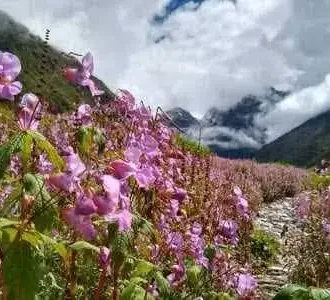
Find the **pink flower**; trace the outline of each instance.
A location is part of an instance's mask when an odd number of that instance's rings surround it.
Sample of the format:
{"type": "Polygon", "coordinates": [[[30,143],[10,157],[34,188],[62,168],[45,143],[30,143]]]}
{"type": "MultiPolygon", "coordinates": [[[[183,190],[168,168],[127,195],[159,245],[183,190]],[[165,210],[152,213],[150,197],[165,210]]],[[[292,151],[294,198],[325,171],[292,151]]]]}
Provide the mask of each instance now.
{"type": "Polygon", "coordinates": [[[325,219],[323,219],[322,222],[322,228],[323,232],[327,234],[329,237],[330,235],[330,226],[329,222],[325,219]]]}
{"type": "Polygon", "coordinates": [[[72,147],[68,147],[67,151],[64,156],[64,158],[66,162],[67,172],[75,178],[78,178],[86,170],[86,166],[84,164],[81,160],[79,156],[79,155],[74,152],[72,147]]]}
{"type": "Polygon", "coordinates": [[[301,218],[302,219],[306,219],[308,216],[310,212],[312,202],[309,196],[309,195],[303,193],[297,197],[298,203],[297,201],[296,212],[297,217],[301,218]]]}
{"type": "Polygon", "coordinates": [[[240,296],[245,295],[247,295],[256,289],[258,285],[256,280],[251,274],[247,273],[245,274],[239,274],[237,280],[237,285],[236,289],[238,293],[240,296]]]}
{"type": "Polygon", "coordinates": [[[73,178],[69,175],[65,173],[61,173],[57,175],[52,175],[48,177],[48,182],[52,188],[59,189],[71,193],[74,191],[75,187],[75,182],[73,178]]]}
{"type": "Polygon", "coordinates": [[[112,199],[115,203],[118,203],[120,194],[120,181],[117,179],[110,175],[103,175],[101,178],[104,190],[106,191],[108,197],[112,199]]]}
{"type": "Polygon", "coordinates": [[[128,91],[123,89],[120,89],[118,94],[116,98],[119,110],[123,113],[125,113],[129,112],[133,110],[135,105],[135,99],[133,95],[128,91]]]}
{"type": "Polygon", "coordinates": [[[107,214],[104,219],[110,222],[116,222],[120,231],[126,231],[130,229],[131,228],[132,218],[133,217],[131,213],[127,210],[126,209],[115,213],[113,213],[107,214]]]}
{"type": "Polygon", "coordinates": [[[234,187],[234,193],[236,196],[236,206],[239,213],[244,217],[249,217],[248,212],[248,203],[246,199],[243,196],[242,192],[238,186],[234,187]]]}
{"type": "Polygon", "coordinates": [[[7,197],[13,190],[13,187],[9,185],[10,186],[6,186],[0,193],[0,206],[7,197]]]}
{"type": "Polygon", "coordinates": [[[77,231],[81,234],[83,238],[87,240],[91,240],[95,238],[97,234],[96,230],[93,225],[91,219],[92,218],[88,215],[81,215],[77,213],[75,208],[73,207],[69,207],[71,208],[66,208],[62,210],[62,215],[63,219],[77,231]]]}
{"type": "Polygon", "coordinates": [[[219,227],[220,233],[225,239],[230,241],[231,244],[236,245],[238,242],[238,225],[235,221],[231,220],[222,220],[221,222],[220,220],[219,227]]]}
{"type": "Polygon", "coordinates": [[[135,177],[140,188],[144,188],[149,189],[151,185],[152,185],[156,178],[153,175],[153,171],[151,167],[150,167],[147,166],[140,169],[136,172],[135,177]]]}
{"type": "Polygon", "coordinates": [[[174,198],[180,201],[180,202],[184,200],[186,198],[187,194],[186,190],[185,190],[181,188],[179,188],[175,189],[175,191],[174,198]]]}
{"type": "Polygon", "coordinates": [[[158,147],[158,143],[156,140],[156,139],[149,135],[144,135],[142,138],[143,151],[147,156],[148,158],[152,158],[157,155],[158,155],[159,151],[158,147]]]}
{"type": "Polygon", "coordinates": [[[8,99],[9,100],[13,100],[15,96],[21,92],[22,88],[22,84],[18,81],[14,81],[20,72],[21,70],[21,65],[18,57],[10,53],[6,52],[0,52],[0,98],[8,99]]]}
{"type": "Polygon", "coordinates": [[[94,69],[93,58],[91,54],[92,53],[88,53],[83,57],[81,66],[78,68],[64,68],[63,72],[62,72],[64,77],[69,81],[83,86],[86,86],[90,89],[92,96],[96,96],[101,95],[105,92],[96,88],[94,81],[90,78],[92,75],[94,69]]]}
{"type": "Polygon", "coordinates": [[[90,190],[88,190],[84,192],[82,191],[78,191],[77,194],[76,208],[76,213],[82,215],[90,215],[96,212],[97,210],[97,208],[93,200],[94,195],[93,194],[90,190]]]}
{"type": "Polygon", "coordinates": [[[38,98],[38,97],[33,94],[29,93],[31,94],[25,94],[22,99],[21,103],[21,107],[22,107],[19,113],[19,125],[22,130],[36,130],[39,124],[39,120],[36,120],[36,115],[40,112],[41,106],[40,102],[38,98]]]}
{"type": "Polygon", "coordinates": [[[110,254],[110,249],[104,246],[100,248],[99,259],[99,263],[101,267],[101,268],[105,269],[109,264],[111,255],[110,254]]]}
{"type": "Polygon", "coordinates": [[[106,196],[97,196],[94,198],[94,202],[97,208],[97,213],[100,215],[105,215],[111,213],[112,213],[116,210],[118,205],[118,201],[115,199],[110,198],[106,196]]]}
{"type": "Polygon", "coordinates": [[[179,201],[175,199],[171,199],[173,200],[170,200],[171,216],[176,217],[179,210],[179,201]]]}
{"type": "Polygon", "coordinates": [[[52,172],[53,170],[53,166],[50,161],[49,161],[44,153],[39,156],[39,158],[38,171],[42,174],[48,174],[52,172]]]}
{"type": "Polygon", "coordinates": [[[126,161],[120,160],[114,160],[110,165],[110,171],[112,171],[116,174],[114,175],[120,179],[126,179],[132,175],[135,174],[136,168],[134,164],[125,162],[126,161]]]}
{"type": "Polygon", "coordinates": [[[106,196],[98,196],[94,198],[94,202],[97,207],[97,210],[100,215],[104,215],[107,214],[112,213],[117,209],[119,201],[120,193],[120,181],[112,176],[110,175],[104,175],[100,177],[101,182],[106,193],[106,196]]]}
{"type": "Polygon", "coordinates": [[[184,276],[185,272],[185,268],[182,262],[178,264],[176,264],[171,267],[171,274],[167,276],[167,279],[172,287],[174,287],[179,284],[182,280],[184,276]]]}
{"type": "Polygon", "coordinates": [[[126,149],[125,154],[125,159],[130,162],[137,165],[139,164],[140,158],[142,154],[142,152],[140,148],[132,146],[130,146],[130,147],[126,149]]]}
{"type": "Polygon", "coordinates": [[[76,118],[81,122],[81,125],[86,126],[91,126],[92,124],[92,118],[91,113],[92,115],[92,109],[90,105],[86,104],[83,104],[78,107],[76,118]]]}

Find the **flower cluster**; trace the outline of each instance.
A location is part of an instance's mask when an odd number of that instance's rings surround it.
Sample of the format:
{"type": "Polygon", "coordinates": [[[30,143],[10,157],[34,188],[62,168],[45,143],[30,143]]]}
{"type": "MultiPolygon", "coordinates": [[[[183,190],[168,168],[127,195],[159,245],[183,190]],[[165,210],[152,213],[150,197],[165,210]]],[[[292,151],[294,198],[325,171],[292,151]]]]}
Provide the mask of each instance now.
{"type": "MultiPolygon", "coordinates": [[[[224,161],[212,155],[199,155],[176,143],[175,133],[162,122],[162,116],[155,114],[144,103],[138,104],[133,95],[126,90],[119,90],[114,101],[100,104],[97,97],[102,94],[92,79],[93,67],[93,58],[89,52],[83,59],[78,68],[65,67],[62,74],[69,82],[88,88],[96,104],[80,104],[74,112],[52,115],[44,111],[40,99],[32,93],[24,95],[21,100],[16,129],[25,137],[23,149],[14,150],[10,158],[7,177],[15,183],[23,179],[24,193],[21,206],[15,202],[11,213],[31,230],[31,222],[37,223],[35,227],[44,235],[56,232],[56,241],[72,246],[79,240],[98,253],[96,266],[100,274],[97,293],[102,289],[106,280],[114,276],[111,281],[114,300],[119,288],[118,281],[125,286],[128,274],[136,273],[125,270],[130,261],[147,261],[157,266],[150,274],[144,285],[148,294],[161,295],[165,280],[174,294],[185,293],[191,264],[200,268],[206,282],[200,279],[202,286],[221,292],[228,292],[243,299],[258,299],[258,287],[245,257],[239,255],[239,247],[250,238],[254,217],[263,195],[261,171],[253,173],[254,167],[250,162],[240,162],[224,161]],[[55,220],[45,220],[53,227],[47,232],[39,223],[40,213],[46,215],[48,207],[53,207],[55,220]],[[155,282],[159,275],[155,270],[161,270],[164,275],[163,285],[155,282]],[[36,194],[35,185],[41,189],[36,194]],[[150,224],[142,229],[142,224],[150,224]]],[[[0,84],[12,84],[20,69],[19,61],[15,56],[0,53],[0,84]]],[[[65,291],[73,293],[70,287],[74,285],[75,269],[81,267],[74,251],[69,259],[64,254],[65,279],[70,281],[65,291]],[[66,267],[71,262],[71,268],[66,267]]],[[[1,202],[6,200],[14,188],[1,182],[1,202]]],[[[0,92],[0,97],[12,99],[19,91],[11,89],[11,97],[6,97],[6,91],[0,92]]]]}

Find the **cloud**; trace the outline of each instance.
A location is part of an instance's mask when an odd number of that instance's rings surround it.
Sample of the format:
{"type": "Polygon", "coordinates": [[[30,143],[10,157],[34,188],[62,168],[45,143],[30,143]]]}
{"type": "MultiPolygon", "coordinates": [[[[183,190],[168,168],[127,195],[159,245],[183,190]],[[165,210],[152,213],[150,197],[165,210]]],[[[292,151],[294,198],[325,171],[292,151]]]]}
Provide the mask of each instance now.
{"type": "Polygon", "coordinates": [[[152,106],[160,105],[166,109],[175,106],[180,106],[191,111],[196,115],[201,115],[212,106],[226,109],[236,104],[242,96],[250,93],[259,94],[268,86],[290,88],[294,93],[265,118],[261,116],[258,121],[267,125],[271,139],[328,107],[326,96],[321,106],[316,95],[321,94],[320,89],[325,89],[325,83],[321,83],[329,72],[330,60],[330,52],[327,47],[330,43],[330,2],[326,0],[237,0],[235,5],[233,1],[219,0],[206,0],[198,4],[189,2],[173,11],[160,25],[152,22],[154,15],[163,15],[171,0],[122,0],[118,1],[94,0],[1,0],[0,7],[19,21],[28,26],[33,32],[43,36],[45,28],[51,28],[51,43],[67,51],[85,52],[92,51],[96,61],[96,74],[112,88],[128,88],[152,106]],[[305,104],[305,113],[297,106],[307,102],[312,104],[305,104]]]}
{"type": "Polygon", "coordinates": [[[259,117],[256,119],[257,124],[264,126],[268,129],[268,142],[269,142],[284,134],[294,128],[298,126],[307,120],[316,116],[330,109],[330,72],[325,78],[323,82],[315,86],[306,88],[286,98],[281,102],[275,106],[274,110],[267,114],[259,117]]]}

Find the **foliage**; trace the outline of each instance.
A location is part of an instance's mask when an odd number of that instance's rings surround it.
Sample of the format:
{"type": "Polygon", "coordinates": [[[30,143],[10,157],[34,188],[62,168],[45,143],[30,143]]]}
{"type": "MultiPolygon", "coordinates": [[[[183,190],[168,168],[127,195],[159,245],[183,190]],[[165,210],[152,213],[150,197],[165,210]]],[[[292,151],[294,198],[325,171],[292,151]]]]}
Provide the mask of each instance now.
{"type": "Polygon", "coordinates": [[[174,138],[175,138],[175,144],[182,148],[183,149],[197,155],[205,156],[210,154],[211,152],[211,150],[206,146],[198,143],[197,141],[190,139],[189,138],[179,134],[176,134],[174,138]]]}
{"type": "Polygon", "coordinates": [[[330,251],[329,226],[329,187],[322,188],[318,185],[318,190],[307,191],[298,195],[295,200],[296,210],[296,214],[300,221],[300,230],[293,235],[287,237],[286,256],[295,257],[291,262],[290,267],[290,277],[292,282],[309,286],[315,286],[329,288],[330,286],[329,276],[330,262],[329,255],[330,251]]]}
{"type": "Polygon", "coordinates": [[[324,176],[322,175],[312,174],[310,180],[306,185],[307,185],[306,188],[310,190],[323,190],[327,187],[330,186],[330,176],[328,175],[324,176]]]}
{"type": "Polygon", "coordinates": [[[275,295],[274,300],[325,300],[330,299],[330,290],[328,289],[314,288],[311,287],[307,288],[302,286],[296,285],[288,285],[284,287],[275,295]]]}
{"type": "Polygon", "coordinates": [[[256,265],[251,259],[251,251],[257,260],[271,260],[277,251],[277,244],[261,231],[253,231],[253,222],[261,201],[271,201],[299,192],[309,173],[302,170],[275,165],[260,165],[252,161],[233,161],[220,159],[201,146],[177,135],[145,106],[136,104],[133,96],[127,90],[120,90],[113,101],[103,102],[100,87],[91,77],[93,58],[88,52],[78,67],[65,67],[63,73],[71,83],[80,85],[86,95],[90,92],[93,96],[76,107],[75,111],[53,115],[45,109],[47,104],[43,98],[30,94],[24,95],[18,104],[19,96],[14,95],[11,120],[1,125],[4,133],[0,148],[1,169],[0,184],[0,244],[1,274],[4,280],[0,288],[7,298],[22,299],[35,296],[39,299],[172,299],[195,299],[202,296],[206,299],[258,299],[259,292],[253,269],[256,265]],[[26,280],[30,271],[34,273],[29,287],[26,280]],[[16,265],[17,255],[26,254],[16,265]],[[24,276],[17,274],[19,268],[24,276]]]}
{"type": "MultiPolygon", "coordinates": [[[[31,34],[25,27],[17,23],[1,10],[0,17],[2,24],[6,24],[5,30],[0,29],[1,40],[0,41],[0,49],[3,51],[8,51],[16,54],[21,60],[23,72],[19,78],[23,85],[23,92],[27,92],[31,91],[47,100],[52,111],[66,111],[73,108],[74,105],[80,102],[80,99],[86,96],[83,90],[76,86],[69,85],[60,73],[62,68],[68,64],[77,63],[75,57],[68,57],[52,47],[48,43],[49,36],[44,41],[40,38],[31,34]]],[[[113,98],[113,95],[100,80],[95,79],[102,88],[107,91],[103,98],[113,98]]]]}
{"type": "Polygon", "coordinates": [[[288,133],[280,137],[274,141],[262,147],[256,154],[256,159],[260,162],[265,162],[284,161],[296,166],[309,168],[317,165],[321,160],[330,158],[329,146],[330,136],[330,123],[329,125],[330,112],[328,111],[308,120],[288,133]]]}
{"type": "Polygon", "coordinates": [[[277,256],[279,254],[280,246],[279,242],[273,237],[264,231],[259,229],[255,229],[252,236],[251,243],[251,252],[255,261],[256,266],[261,268],[265,268],[274,263],[277,256]]]}

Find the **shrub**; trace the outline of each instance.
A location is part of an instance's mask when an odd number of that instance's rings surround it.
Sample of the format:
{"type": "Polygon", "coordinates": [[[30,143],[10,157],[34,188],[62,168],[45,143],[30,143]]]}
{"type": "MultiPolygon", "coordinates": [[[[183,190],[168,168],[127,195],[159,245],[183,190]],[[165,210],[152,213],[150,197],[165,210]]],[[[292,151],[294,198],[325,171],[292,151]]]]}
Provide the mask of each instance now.
{"type": "Polygon", "coordinates": [[[278,256],[280,249],[280,245],[278,241],[273,237],[267,233],[263,230],[259,229],[255,229],[252,236],[251,243],[251,251],[255,265],[259,268],[263,269],[268,267],[270,265],[275,262],[277,256],[278,256]]]}
{"type": "Polygon", "coordinates": [[[296,212],[297,216],[300,220],[301,226],[301,230],[292,234],[287,237],[287,243],[285,253],[289,259],[290,265],[290,278],[292,282],[309,286],[330,287],[330,255],[330,228],[329,224],[330,210],[329,208],[330,190],[327,188],[322,190],[305,192],[297,196],[295,200],[296,204],[296,212]]]}
{"type": "Polygon", "coordinates": [[[330,186],[330,176],[328,175],[322,175],[312,174],[309,182],[306,183],[306,189],[313,190],[323,190],[327,187],[330,186]]]}

